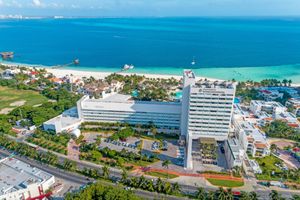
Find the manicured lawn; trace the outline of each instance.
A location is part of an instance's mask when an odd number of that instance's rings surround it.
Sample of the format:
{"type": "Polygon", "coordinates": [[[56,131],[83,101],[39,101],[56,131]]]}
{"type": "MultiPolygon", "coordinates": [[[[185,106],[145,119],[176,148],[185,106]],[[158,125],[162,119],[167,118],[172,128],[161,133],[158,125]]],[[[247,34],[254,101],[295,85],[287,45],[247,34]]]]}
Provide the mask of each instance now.
{"type": "Polygon", "coordinates": [[[223,187],[240,187],[244,185],[244,182],[236,181],[224,180],[214,179],[208,178],[207,180],[213,185],[223,187]]]}
{"type": "Polygon", "coordinates": [[[42,95],[37,92],[28,90],[18,90],[6,87],[4,87],[0,86],[0,102],[1,102],[0,106],[0,110],[2,110],[4,108],[14,108],[19,106],[23,104],[26,105],[31,106],[43,103],[47,101],[48,101],[48,99],[42,95]]]}
{"type": "Polygon", "coordinates": [[[273,171],[277,173],[279,173],[283,171],[274,164],[278,163],[282,163],[282,161],[278,158],[274,157],[276,156],[271,155],[269,156],[267,156],[263,158],[256,158],[256,160],[260,166],[263,171],[269,171],[269,172],[273,171]]]}
{"type": "Polygon", "coordinates": [[[178,177],[177,175],[171,174],[168,175],[167,173],[159,172],[147,172],[144,174],[148,175],[162,178],[167,178],[172,179],[178,177]]]}

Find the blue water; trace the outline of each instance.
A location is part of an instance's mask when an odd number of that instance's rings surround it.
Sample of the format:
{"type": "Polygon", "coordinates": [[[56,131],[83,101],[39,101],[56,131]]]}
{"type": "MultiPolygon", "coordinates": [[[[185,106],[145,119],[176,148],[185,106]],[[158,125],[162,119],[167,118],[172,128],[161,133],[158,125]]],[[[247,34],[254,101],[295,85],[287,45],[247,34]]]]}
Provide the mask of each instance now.
{"type": "Polygon", "coordinates": [[[180,99],[182,98],[182,91],[177,91],[175,94],[175,99],[179,100],[180,99]]]}
{"type": "Polygon", "coordinates": [[[126,63],[135,65],[133,72],[139,72],[169,74],[180,74],[184,68],[193,68],[199,75],[227,79],[235,78],[239,79],[290,78],[295,82],[300,82],[300,18],[102,18],[100,19],[71,19],[13,20],[0,20],[0,51],[15,51],[15,57],[14,62],[47,65],[67,64],[77,57],[82,62],[80,67],[73,66],[69,68],[77,68],[83,70],[106,71],[117,71],[126,63]],[[191,65],[194,56],[197,65],[191,65]]]}

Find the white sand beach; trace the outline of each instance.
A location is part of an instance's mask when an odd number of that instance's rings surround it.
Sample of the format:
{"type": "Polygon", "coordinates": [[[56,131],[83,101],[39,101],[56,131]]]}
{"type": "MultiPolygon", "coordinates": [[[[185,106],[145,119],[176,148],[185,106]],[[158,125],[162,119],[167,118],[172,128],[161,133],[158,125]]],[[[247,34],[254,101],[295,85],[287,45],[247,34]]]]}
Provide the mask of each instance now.
{"type": "MultiPolygon", "coordinates": [[[[62,77],[66,75],[71,75],[71,74],[75,77],[81,78],[84,77],[88,77],[92,76],[97,79],[103,79],[107,76],[113,73],[114,72],[109,72],[89,71],[85,71],[66,69],[61,69],[45,68],[47,71],[53,74],[57,77],[62,77]]],[[[167,79],[172,77],[178,80],[182,78],[182,76],[174,75],[153,74],[134,73],[126,72],[125,72],[118,72],[118,74],[126,75],[130,75],[134,74],[144,76],[148,78],[162,78],[167,79]]],[[[214,81],[219,79],[215,79],[203,77],[195,77],[198,79],[206,79],[214,81]]]]}

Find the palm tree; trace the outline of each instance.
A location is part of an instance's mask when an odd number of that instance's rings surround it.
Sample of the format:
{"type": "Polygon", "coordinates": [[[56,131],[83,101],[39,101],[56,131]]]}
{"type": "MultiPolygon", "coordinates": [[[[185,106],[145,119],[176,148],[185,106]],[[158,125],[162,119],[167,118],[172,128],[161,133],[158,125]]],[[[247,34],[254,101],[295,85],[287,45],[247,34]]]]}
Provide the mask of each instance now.
{"type": "Polygon", "coordinates": [[[155,188],[158,193],[162,192],[164,188],[164,183],[159,177],[156,182],[155,188]]]}
{"type": "Polygon", "coordinates": [[[154,184],[153,186],[153,181],[149,180],[148,179],[146,186],[147,190],[151,192],[155,191],[154,184]]]}
{"type": "Polygon", "coordinates": [[[155,137],[157,133],[157,128],[156,127],[152,127],[151,130],[151,132],[155,140],[155,137]]]}
{"type": "Polygon", "coordinates": [[[277,145],[275,144],[271,144],[270,149],[272,152],[276,150],[277,150],[277,145]]]}
{"type": "Polygon", "coordinates": [[[231,188],[229,188],[226,193],[226,200],[233,200],[234,196],[231,188]]]}
{"type": "Polygon", "coordinates": [[[217,198],[220,200],[225,200],[227,197],[225,190],[221,187],[218,187],[220,188],[216,191],[217,195],[217,198]]]}
{"type": "Polygon", "coordinates": [[[124,184],[126,182],[128,177],[128,173],[126,169],[124,167],[122,170],[122,176],[121,180],[124,184]]]}
{"type": "MultiPolygon", "coordinates": [[[[162,162],[162,167],[166,168],[167,169],[168,169],[170,164],[171,164],[171,161],[170,160],[166,160],[162,162]]],[[[167,171],[167,179],[169,179],[169,174],[167,171]]]]}
{"type": "Polygon", "coordinates": [[[103,174],[102,175],[104,179],[109,179],[109,169],[107,165],[104,165],[102,168],[102,172],[103,174]]]}
{"type": "Polygon", "coordinates": [[[243,191],[241,191],[241,194],[239,200],[251,200],[247,192],[243,191]]]}
{"type": "Polygon", "coordinates": [[[274,190],[273,189],[269,195],[270,199],[271,200],[279,200],[280,198],[280,196],[278,192],[274,190]]]}
{"type": "Polygon", "coordinates": [[[198,188],[196,196],[196,198],[200,200],[204,200],[206,197],[206,193],[204,189],[205,188],[199,187],[201,188],[198,188]]]}
{"type": "Polygon", "coordinates": [[[180,186],[176,181],[172,186],[172,193],[176,194],[180,192],[180,186]]]}
{"type": "Polygon", "coordinates": [[[300,200],[300,196],[298,195],[293,195],[292,199],[290,200],[300,200]]]}
{"type": "Polygon", "coordinates": [[[215,200],[215,195],[217,194],[213,191],[209,191],[207,195],[207,200],[215,200]]]}
{"type": "Polygon", "coordinates": [[[258,200],[259,197],[257,193],[255,192],[250,192],[249,194],[250,200],[258,200]]]}

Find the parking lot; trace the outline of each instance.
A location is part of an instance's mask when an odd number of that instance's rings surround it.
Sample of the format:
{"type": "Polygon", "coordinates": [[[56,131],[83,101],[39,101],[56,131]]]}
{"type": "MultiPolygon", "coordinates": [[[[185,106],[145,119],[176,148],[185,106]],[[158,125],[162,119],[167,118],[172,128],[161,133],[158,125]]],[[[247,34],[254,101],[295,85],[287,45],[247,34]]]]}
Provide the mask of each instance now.
{"type": "Polygon", "coordinates": [[[100,136],[104,138],[107,138],[111,136],[113,134],[103,133],[83,133],[84,137],[84,140],[88,143],[93,143],[95,142],[97,137],[100,136]]]}
{"type": "Polygon", "coordinates": [[[138,150],[138,145],[140,141],[139,139],[135,138],[131,137],[133,138],[128,138],[127,141],[115,141],[107,138],[103,138],[101,144],[100,143],[100,148],[102,148],[109,147],[107,148],[111,149],[118,151],[122,151],[120,150],[125,149],[132,152],[138,153],[139,149],[138,150]]]}

